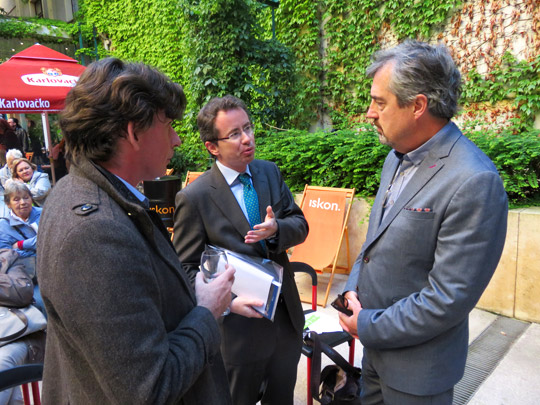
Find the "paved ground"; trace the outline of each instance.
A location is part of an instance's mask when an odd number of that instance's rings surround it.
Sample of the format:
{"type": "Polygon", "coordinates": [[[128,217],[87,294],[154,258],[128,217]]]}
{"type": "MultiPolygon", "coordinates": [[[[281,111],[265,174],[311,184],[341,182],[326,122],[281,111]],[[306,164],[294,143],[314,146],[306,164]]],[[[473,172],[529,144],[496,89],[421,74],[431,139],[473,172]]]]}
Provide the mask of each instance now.
{"type": "MultiPolygon", "coordinates": [[[[465,376],[456,389],[459,393],[455,399],[454,404],[489,405],[540,405],[540,324],[528,323],[502,317],[476,308],[470,315],[470,353],[474,349],[486,349],[487,345],[507,344],[507,347],[500,349],[501,355],[497,357],[491,367],[485,362],[470,354],[465,376]],[[511,329],[517,329],[516,335],[513,339],[511,329]],[[479,369],[483,374],[478,377],[479,369]],[[502,336],[502,341],[496,339],[502,336]]],[[[295,392],[295,405],[306,405],[306,359],[302,355],[298,370],[298,379],[295,392]]],[[[309,280],[302,275],[298,275],[297,282],[302,297],[311,298],[309,280]]],[[[336,275],[331,291],[329,302],[340,292],[347,276],[336,275]]],[[[362,349],[356,340],[355,365],[361,365],[362,349]]],[[[325,275],[319,279],[319,297],[323,296],[326,287],[325,280],[329,278],[325,275]]],[[[326,308],[318,307],[318,310],[330,316],[335,316],[335,310],[328,304],[326,308]]],[[[348,358],[348,345],[344,344],[336,348],[344,357],[348,358]]],[[[323,355],[323,366],[331,363],[323,355]]],[[[498,347],[488,347],[488,351],[495,351],[498,347]]],[[[304,303],[306,309],[311,306],[304,303]]]]}

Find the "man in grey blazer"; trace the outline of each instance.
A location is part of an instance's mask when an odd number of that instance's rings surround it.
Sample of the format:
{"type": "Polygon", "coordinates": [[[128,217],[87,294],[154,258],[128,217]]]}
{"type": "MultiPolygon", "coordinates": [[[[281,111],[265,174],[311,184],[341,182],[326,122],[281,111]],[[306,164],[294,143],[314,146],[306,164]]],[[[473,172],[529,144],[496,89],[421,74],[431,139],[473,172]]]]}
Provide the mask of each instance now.
{"type": "Polygon", "coordinates": [[[453,386],[463,377],[468,345],[468,317],[488,283],[498,263],[505,240],[507,216],[507,198],[501,179],[489,158],[464,136],[451,120],[456,111],[460,90],[460,75],[446,48],[413,41],[407,41],[391,49],[377,52],[367,72],[373,79],[371,94],[372,101],[366,117],[372,119],[382,142],[393,147],[383,166],[380,186],[371,213],[366,240],[356,261],[345,289],[349,307],[354,313],[349,317],[340,313],[340,321],[345,330],[358,337],[364,348],[363,365],[362,404],[452,404],[453,386]]]}
{"type": "Polygon", "coordinates": [[[217,160],[210,170],[206,172],[177,194],[174,231],[174,245],[187,272],[193,276],[197,273],[201,255],[207,244],[220,246],[243,254],[271,259],[284,267],[282,290],[274,322],[260,316],[251,306],[263,304],[247,297],[236,297],[231,303],[231,313],[222,319],[222,351],[231,387],[234,405],[254,405],[262,397],[261,404],[292,405],[298,363],[301,351],[304,319],[299,296],[289,264],[286,249],[305,241],[309,226],[274,163],[254,159],[255,142],[252,124],[245,103],[232,96],[211,99],[200,111],[197,119],[201,138],[207,149],[217,160]],[[244,197],[252,187],[256,191],[258,203],[254,203],[257,219],[250,227],[249,201],[245,204],[244,197]],[[249,175],[245,187],[239,179],[244,172],[249,175]]]}
{"type": "Polygon", "coordinates": [[[186,103],[182,88],[157,71],[143,64],[127,63],[111,58],[91,64],[68,95],[60,123],[72,163],[69,174],[60,180],[49,196],[41,218],[37,250],[39,283],[48,315],[47,340],[43,384],[43,404],[231,404],[227,378],[220,352],[220,334],[217,320],[229,303],[234,270],[230,269],[208,285],[198,276],[193,288],[178,259],[166,230],[157,214],[149,209],[147,199],[134,187],[141,181],[161,176],[180,141],[170,123],[182,116],[186,103]]]}

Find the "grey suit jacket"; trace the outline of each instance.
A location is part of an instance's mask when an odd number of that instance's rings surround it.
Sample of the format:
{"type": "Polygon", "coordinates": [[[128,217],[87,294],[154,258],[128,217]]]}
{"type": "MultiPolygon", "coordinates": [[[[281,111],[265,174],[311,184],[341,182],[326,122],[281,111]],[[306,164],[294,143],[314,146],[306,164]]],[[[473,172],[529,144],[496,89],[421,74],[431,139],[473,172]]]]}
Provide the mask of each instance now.
{"type": "Polygon", "coordinates": [[[386,384],[395,389],[417,395],[431,395],[450,389],[463,376],[468,344],[468,314],[475,306],[497,266],[505,241],[507,217],[507,197],[501,180],[492,162],[450,122],[441,130],[445,134],[432,148],[383,221],[381,222],[384,195],[398,164],[398,159],[392,151],[388,156],[383,167],[380,187],[373,206],[366,240],[352,270],[345,291],[357,289],[363,309],[358,316],[358,336],[376,370],[386,384]]]}
{"type": "Polygon", "coordinates": [[[119,192],[94,165],[86,161],[77,166],[72,164],[69,175],[60,180],[49,196],[41,218],[37,251],[39,283],[48,315],[47,343],[43,384],[43,399],[46,404],[231,404],[228,385],[220,349],[220,334],[218,324],[208,309],[197,306],[193,289],[161,224],[149,215],[132,194],[119,192]]]}
{"type": "MultiPolygon", "coordinates": [[[[267,161],[255,160],[249,165],[253,182],[258,195],[261,218],[265,219],[267,206],[271,205],[275,214],[279,229],[277,244],[266,243],[266,252],[260,243],[246,244],[244,238],[250,226],[230,188],[216,165],[176,195],[176,203],[174,237],[174,245],[186,271],[193,277],[198,270],[201,254],[207,244],[217,245],[247,255],[270,258],[284,267],[282,293],[291,322],[300,335],[303,328],[304,319],[298,292],[289,264],[286,249],[304,241],[308,233],[308,226],[301,210],[295,203],[292,195],[284,182],[276,165],[267,161]]],[[[268,319],[251,319],[231,314],[223,319],[223,356],[227,362],[253,361],[266,355],[264,348],[272,344],[273,324],[268,319]]]]}

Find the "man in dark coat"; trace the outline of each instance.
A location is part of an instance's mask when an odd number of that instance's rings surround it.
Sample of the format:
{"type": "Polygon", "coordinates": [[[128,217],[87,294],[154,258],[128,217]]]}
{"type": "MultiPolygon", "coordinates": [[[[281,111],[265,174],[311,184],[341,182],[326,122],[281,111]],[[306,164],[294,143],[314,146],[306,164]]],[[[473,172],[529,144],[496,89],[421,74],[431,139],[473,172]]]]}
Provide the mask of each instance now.
{"type": "Polygon", "coordinates": [[[22,145],[18,138],[16,134],[11,128],[10,124],[4,119],[0,119],[0,147],[6,152],[11,149],[16,149],[24,153],[23,150],[22,145]]]}
{"type": "Polygon", "coordinates": [[[212,99],[200,112],[197,119],[201,138],[209,152],[216,158],[216,162],[209,171],[203,174],[176,196],[174,243],[180,259],[192,277],[198,272],[198,263],[206,244],[216,245],[247,255],[271,259],[284,267],[282,288],[274,322],[260,316],[252,307],[259,304],[241,295],[232,301],[230,315],[224,317],[222,324],[223,343],[222,349],[235,405],[253,405],[261,398],[261,404],[292,405],[297,368],[301,352],[304,318],[296,285],[288,262],[287,249],[304,241],[308,233],[308,226],[301,210],[296,204],[276,165],[268,161],[254,160],[255,146],[253,127],[245,104],[233,96],[212,99]],[[244,199],[254,189],[258,201],[244,199]]]}
{"type": "Polygon", "coordinates": [[[111,58],[96,62],[89,66],[69,94],[60,123],[72,163],[69,175],[60,180],[49,196],[41,220],[37,255],[40,286],[49,318],[43,385],[43,402],[49,404],[231,404],[227,379],[220,351],[220,335],[217,319],[229,305],[234,269],[229,269],[207,285],[200,276],[192,287],[177,257],[165,228],[156,213],[148,209],[148,200],[134,187],[141,181],[163,175],[173,154],[173,148],[181,143],[171,124],[182,116],[186,103],[182,88],[157,71],[143,64],[130,64],[111,58]]]}
{"type": "Polygon", "coordinates": [[[9,125],[16,135],[21,145],[23,153],[30,152],[30,139],[27,131],[19,125],[19,120],[13,117],[8,119],[9,125]]]}

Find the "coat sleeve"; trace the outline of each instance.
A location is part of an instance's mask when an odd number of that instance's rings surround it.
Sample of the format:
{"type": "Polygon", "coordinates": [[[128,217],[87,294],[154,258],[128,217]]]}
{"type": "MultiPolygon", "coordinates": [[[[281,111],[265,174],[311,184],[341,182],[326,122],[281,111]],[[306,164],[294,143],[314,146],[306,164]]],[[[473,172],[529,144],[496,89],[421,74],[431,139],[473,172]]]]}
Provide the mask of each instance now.
{"type": "Polygon", "coordinates": [[[37,235],[35,236],[30,238],[23,241],[23,249],[35,251],[36,250],[37,236],[37,235]]]}
{"type": "Polygon", "coordinates": [[[461,185],[452,196],[437,233],[435,252],[426,285],[419,291],[399,300],[385,309],[364,309],[359,312],[357,325],[359,339],[365,347],[375,349],[388,349],[418,345],[436,337],[464,320],[477,303],[490,280],[498,263],[505,242],[507,215],[507,197],[497,172],[482,172],[473,176],[461,185]]]}

